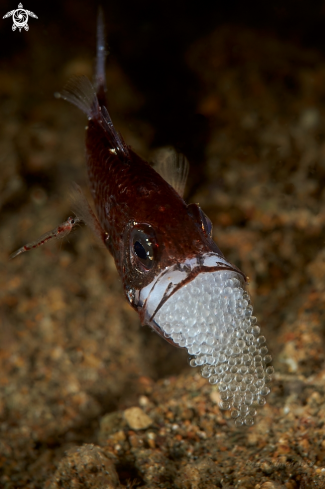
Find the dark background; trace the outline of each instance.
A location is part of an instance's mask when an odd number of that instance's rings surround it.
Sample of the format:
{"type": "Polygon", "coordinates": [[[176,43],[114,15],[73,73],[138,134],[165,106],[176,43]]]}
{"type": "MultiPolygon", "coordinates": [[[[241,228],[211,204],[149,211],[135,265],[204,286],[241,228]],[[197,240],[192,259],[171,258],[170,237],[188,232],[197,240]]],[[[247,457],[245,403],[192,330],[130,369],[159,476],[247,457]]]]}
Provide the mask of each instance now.
{"type": "MultiPolygon", "coordinates": [[[[195,166],[202,157],[202,149],[209,136],[209,124],[205,117],[196,111],[199,82],[187,66],[184,56],[190,45],[203,36],[207,35],[220,26],[231,23],[235,29],[244,25],[292,42],[297,45],[325,51],[325,2],[320,1],[308,2],[302,0],[265,2],[255,1],[201,2],[194,5],[184,1],[170,1],[158,2],[142,1],[110,1],[102,2],[107,28],[108,45],[112,57],[116,59],[133,84],[146,99],[137,116],[156,128],[153,146],[171,144],[186,154],[195,166]]],[[[40,78],[47,75],[42,71],[41,56],[37,56],[35,45],[42,45],[44,56],[50,57],[50,65],[53,72],[53,86],[49,87],[49,94],[59,88],[55,74],[65,62],[77,55],[95,56],[95,30],[98,2],[78,2],[74,1],[42,2],[30,0],[22,6],[38,15],[38,20],[30,18],[28,34],[11,31],[12,19],[5,19],[0,22],[1,69],[5,70],[8,63],[21,68],[38,70],[40,78]]],[[[1,1],[1,15],[17,7],[15,1],[1,1]]],[[[236,64],[236,50],[241,48],[233,41],[233,63],[236,64]]],[[[48,71],[48,59],[46,65],[48,71]]]]}

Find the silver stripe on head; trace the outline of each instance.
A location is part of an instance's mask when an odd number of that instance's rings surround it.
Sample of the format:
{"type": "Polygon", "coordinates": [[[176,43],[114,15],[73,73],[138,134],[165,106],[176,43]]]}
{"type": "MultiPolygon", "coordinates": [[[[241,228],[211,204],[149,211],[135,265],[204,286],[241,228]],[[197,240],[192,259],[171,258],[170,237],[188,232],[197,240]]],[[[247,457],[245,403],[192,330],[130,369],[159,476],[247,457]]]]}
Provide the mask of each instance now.
{"type": "MultiPolygon", "coordinates": [[[[140,291],[136,305],[144,308],[145,312],[144,322],[149,325],[160,306],[161,306],[190,275],[196,268],[204,267],[213,269],[217,267],[228,269],[233,269],[232,265],[219,255],[213,253],[209,253],[202,256],[185,260],[184,262],[176,264],[164,270],[149,284],[140,291]]],[[[205,273],[209,272],[205,269],[205,273]]]]}

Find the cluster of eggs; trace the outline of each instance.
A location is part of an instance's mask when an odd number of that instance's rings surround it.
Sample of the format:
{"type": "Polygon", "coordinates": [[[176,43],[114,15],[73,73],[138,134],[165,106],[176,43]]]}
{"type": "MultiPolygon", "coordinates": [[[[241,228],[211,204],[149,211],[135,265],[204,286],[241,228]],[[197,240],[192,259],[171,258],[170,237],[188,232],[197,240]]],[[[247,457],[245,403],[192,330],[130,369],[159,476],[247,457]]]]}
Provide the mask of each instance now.
{"type": "Polygon", "coordinates": [[[219,405],[221,409],[230,410],[237,426],[244,424],[248,426],[253,425],[256,413],[255,406],[263,406],[270,389],[267,385],[272,381],[273,367],[269,365],[272,359],[268,353],[265,337],[260,335],[260,329],[254,316],[248,293],[244,289],[242,278],[238,273],[226,270],[198,274],[193,280],[182,287],[169,298],[157,313],[155,319],[167,337],[171,338],[178,345],[186,348],[191,356],[190,366],[202,366],[202,374],[212,384],[217,384],[221,400],[219,405]]]}

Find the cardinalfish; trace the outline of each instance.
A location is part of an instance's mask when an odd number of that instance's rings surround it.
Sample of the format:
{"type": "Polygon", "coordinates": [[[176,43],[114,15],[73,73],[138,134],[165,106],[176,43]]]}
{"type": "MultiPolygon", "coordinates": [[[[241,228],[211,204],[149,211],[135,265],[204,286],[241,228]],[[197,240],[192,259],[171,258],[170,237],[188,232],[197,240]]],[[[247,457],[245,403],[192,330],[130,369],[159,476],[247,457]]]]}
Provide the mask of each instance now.
{"type": "Polygon", "coordinates": [[[237,426],[254,424],[257,406],[263,406],[270,389],[268,385],[272,379],[273,368],[269,365],[272,359],[268,353],[265,337],[261,335],[246,286],[247,280],[244,274],[227,260],[213,240],[211,221],[196,203],[187,204],[183,199],[188,167],[186,158],[171,151],[161,153],[155,168],[138,156],[115,129],[107,108],[105,72],[105,51],[103,19],[100,12],[98,19],[97,38],[97,60],[95,86],[84,76],[71,79],[59,96],[75,105],[85,113],[88,119],[86,130],[86,153],[89,184],[95,208],[94,212],[79,187],[75,186],[74,218],[70,218],[64,223],[38,240],[21,248],[12,257],[44,243],[49,239],[66,236],[80,220],[90,227],[97,237],[113,256],[123,284],[127,301],[138,312],[142,324],[150,327],[171,344],[188,350],[191,367],[200,366],[203,375],[212,384],[217,384],[220,395],[220,409],[230,410],[237,426]]]}

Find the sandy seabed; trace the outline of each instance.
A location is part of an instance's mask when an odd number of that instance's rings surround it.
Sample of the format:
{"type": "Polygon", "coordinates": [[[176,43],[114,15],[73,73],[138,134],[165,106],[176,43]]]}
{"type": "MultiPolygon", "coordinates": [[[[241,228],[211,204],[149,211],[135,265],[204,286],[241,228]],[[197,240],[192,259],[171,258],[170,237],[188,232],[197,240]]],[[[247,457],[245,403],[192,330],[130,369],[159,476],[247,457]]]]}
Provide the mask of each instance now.
{"type": "MultiPolygon", "coordinates": [[[[124,299],[121,283],[108,252],[99,248],[88,229],[80,227],[68,239],[45,246],[8,262],[10,252],[64,221],[70,215],[69,186],[72,180],[87,187],[83,142],[85,119],[77,110],[51,96],[73,72],[91,74],[92,60],[75,58],[56,73],[46,73],[46,59],[41,46],[34,48],[32,33],[30,49],[36,59],[27,70],[15,60],[0,72],[0,169],[0,203],[1,207],[0,252],[0,486],[6,489],[112,488],[127,487],[197,489],[272,489],[325,488],[325,311],[325,106],[325,59],[320,54],[245,27],[227,25],[196,41],[187,51],[186,64],[200,82],[196,110],[209,121],[209,135],[199,170],[195,166],[190,180],[191,202],[198,202],[214,223],[214,238],[227,258],[249,275],[249,289],[262,333],[266,338],[276,372],[266,406],[258,411],[256,425],[237,429],[228,412],[220,411],[218,389],[188,366],[186,351],[175,349],[140,324],[138,317],[124,299]],[[192,185],[199,171],[198,186],[192,185]]],[[[118,119],[119,105],[133,110],[132,126],[137,125],[136,112],[140,96],[115,60],[108,64],[109,95],[117,126],[129,144],[144,157],[148,157],[154,128],[139,121],[140,131],[133,131],[125,119],[118,119]]]]}

